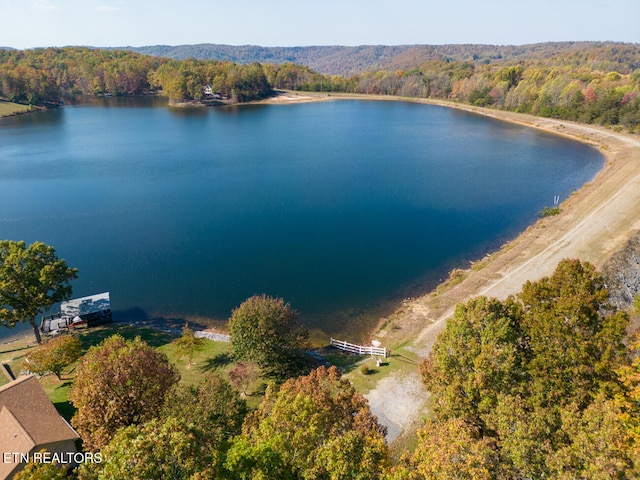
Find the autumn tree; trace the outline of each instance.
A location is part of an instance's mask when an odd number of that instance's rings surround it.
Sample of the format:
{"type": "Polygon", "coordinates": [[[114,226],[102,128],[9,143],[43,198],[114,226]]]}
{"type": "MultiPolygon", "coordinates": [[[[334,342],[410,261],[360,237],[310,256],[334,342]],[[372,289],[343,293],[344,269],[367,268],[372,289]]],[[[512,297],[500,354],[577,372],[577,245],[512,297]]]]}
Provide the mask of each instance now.
{"type": "Polygon", "coordinates": [[[113,438],[102,450],[104,462],[84,465],[81,469],[80,479],[98,478],[118,480],[124,478],[182,479],[229,478],[224,467],[226,453],[234,436],[240,434],[243,420],[246,414],[246,404],[224,379],[216,374],[207,374],[197,385],[180,387],[175,397],[168,402],[161,416],[141,425],[133,425],[119,430],[113,438]]]}
{"type": "Polygon", "coordinates": [[[172,396],[180,376],[174,366],[170,365],[166,356],[152,348],[138,337],[130,342],[119,335],[113,335],[91,349],[81,360],[69,397],[72,404],[78,409],[72,420],[72,424],[83,438],[84,446],[91,450],[96,450],[106,445],[120,428],[128,426],[141,424],[158,416],[165,404],[166,398],[172,396]]]}
{"type": "Polygon", "coordinates": [[[244,395],[248,394],[246,392],[250,385],[259,378],[259,373],[255,365],[255,364],[247,362],[237,362],[234,368],[228,373],[229,380],[233,387],[239,390],[244,395]]]}
{"type": "Polygon", "coordinates": [[[77,269],[69,267],[64,260],[58,258],[54,248],[41,242],[35,242],[27,247],[24,241],[18,241],[2,240],[0,244],[0,325],[12,328],[19,322],[28,322],[32,327],[36,340],[41,344],[41,337],[36,321],[36,316],[44,312],[56,303],[68,299],[72,293],[72,288],[68,283],[77,277],[77,269]]]}
{"type": "MultiPolygon", "coordinates": [[[[443,434],[456,422],[463,422],[474,441],[491,442],[497,454],[496,478],[623,478],[632,468],[633,451],[631,445],[638,410],[633,400],[626,400],[633,390],[634,370],[627,364],[628,348],[623,344],[629,317],[610,306],[603,280],[592,265],[575,260],[562,260],[551,276],[524,285],[520,294],[502,301],[479,297],[459,306],[421,367],[424,382],[431,391],[434,414],[430,428],[443,434]]],[[[414,469],[425,468],[423,460],[415,458],[414,469]]],[[[461,430],[448,440],[453,445],[461,430]]],[[[455,467],[450,460],[445,466],[455,467]]]]}
{"type": "Polygon", "coordinates": [[[617,402],[620,407],[620,420],[625,427],[629,444],[630,455],[634,460],[634,472],[639,479],[640,477],[640,332],[636,332],[630,339],[629,346],[632,358],[629,364],[621,366],[617,372],[620,381],[624,387],[624,393],[617,398],[617,402]]]}
{"type": "Polygon", "coordinates": [[[418,445],[404,469],[396,478],[417,478],[427,480],[451,479],[456,480],[490,480],[495,478],[497,455],[490,439],[479,437],[477,428],[465,423],[462,419],[452,418],[443,422],[435,422],[428,419],[423,427],[418,430],[418,445]]]}
{"type": "Polygon", "coordinates": [[[259,478],[276,478],[289,479],[302,478],[355,479],[369,480],[379,478],[383,469],[388,465],[388,452],[384,439],[386,430],[371,413],[366,399],[356,392],[349,382],[341,378],[337,369],[320,367],[306,376],[288,380],[280,388],[272,384],[267,390],[265,398],[258,410],[250,415],[245,422],[242,435],[235,439],[227,457],[227,466],[233,474],[242,479],[259,478]]]}
{"type": "Polygon", "coordinates": [[[233,311],[229,323],[231,341],[234,357],[256,363],[266,375],[279,380],[283,380],[301,372],[306,361],[302,350],[307,346],[308,338],[308,330],[297,321],[297,312],[281,298],[274,298],[263,294],[249,298],[233,311]]]}
{"type": "Polygon", "coordinates": [[[429,356],[420,366],[424,383],[433,395],[433,409],[438,419],[459,418],[478,428],[485,428],[483,416],[495,409],[499,394],[510,393],[527,376],[524,370],[525,352],[524,334],[520,325],[522,310],[512,298],[502,302],[498,300],[478,297],[456,307],[454,317],[448,321],[444,331],[440,335],[429,356]]]}
{"type": "Polygon", "coordinates": [[[536,282],[525,282],[519,297],[524,309],[523,328],[527,334],[530,359],[526,367],[532,380],[529,385],[531,400],[542,406],[576,402],[583,407],[601,390],[611,394],[618,388],[616,369],[621,366],[625,358],[626,348],[623,343],[629,316],[624,312],[615,310],[608,303],[609,296],[602,277],[591,264],[577,260],[562,260],[551,277],[545,277],[536,282]]]}
{"type": "Polygon", "coordinates": [[[194,331],[190,329],[187,322],[183,328],[181,337],[177,339],[173,342],[176,347],[176,355],[178,359],[186,356],[190,367],[192,364],[193,356],[204,348],[207,340],[203,338],[196,337],[194,331]]]}
{"type": "Polygon", "coordinates": [[[82,347],[81,342],[78,337],[67,335],[63,335],[58,337],[53,338],[42,344],[29,354],[25,360],[24,367],[34,373],[41,375],[45,374],[49,372],[54,373],[59,380],[61,380],[61,374],[64,369],[75,362],[80,358],[82,351],[82,347]]]}
{"type": "Polygon", "coordinates": [[[155,418],[141,425],[132,425],[119,429],[109,443],[101,449],[103,463],[83,464],[79,470],[79,479],[117,480],[129,478],[148,479],[168,479],[183,480],[201,478],[216,478],[215,474],[208,462],[210,457],[206,445],[199,443],[197,434],[192,427],[173,417],[166,419],[155,418]]]}

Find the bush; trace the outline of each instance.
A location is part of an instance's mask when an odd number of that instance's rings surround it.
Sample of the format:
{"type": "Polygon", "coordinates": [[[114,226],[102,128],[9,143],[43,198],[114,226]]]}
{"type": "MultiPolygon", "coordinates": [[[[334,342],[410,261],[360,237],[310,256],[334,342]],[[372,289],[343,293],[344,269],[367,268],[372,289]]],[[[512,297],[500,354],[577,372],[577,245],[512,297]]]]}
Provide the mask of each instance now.
{"type": "Polygon", "coordinates": [[[548,207],[548,206],[543,208],[539,213],[538,211],[538,216],[543,218],[546,217],[558,215],[561,211],[559,207],[548,207]]]}

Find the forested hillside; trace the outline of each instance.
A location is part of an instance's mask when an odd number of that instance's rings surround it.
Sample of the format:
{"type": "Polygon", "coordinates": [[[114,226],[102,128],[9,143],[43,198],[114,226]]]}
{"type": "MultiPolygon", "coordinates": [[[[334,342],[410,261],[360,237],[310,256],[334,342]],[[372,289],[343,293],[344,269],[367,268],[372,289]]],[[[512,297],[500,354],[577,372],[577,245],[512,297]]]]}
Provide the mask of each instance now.
{"type": "Polygon", "coordinates": [[[616,70],[623,74],[640,67],[639,46],[633,44],[590,42],[556,42],[516,46],[474,45],[413,45],[391,46],[374,45],[354,46],[263,47],[250,45],[238,46],[208,44],[169,46],[122,47],[122,48],[147,55],[178,59],[188,58],[227,61],[246,64],[254,62],[280,64],[289,62],[304,65],[322,74],[348,76],[379,70],[408,70],[419,67],[426,62],[439,61],[446,62],[469,62],[477,64],[522,62],[538,62],[549,64],[587,65],[596,70],[616,70]]]}
{"type": "Polygon", "coordinates": [[[36,49],[23,51],[0,49],[0,98],[14,102],[35,105],[56,105],[77,95],[139,95],[160,90],[172,100],[199,100],[204,96],[204,85],[213,85],[220,96],[236,101],[245,101],[263,98],[272,92],[260,64],[243,65],[227,62],[190,60],[181,62],[119,50],[104,50],[81,47],[36,49]]]}
{"type": "MultiPolygon", "coordinates": [[[[264,98],[275,88],[316,91],[391,95],[438,99],[576,121],[621,127],[631,132],[640,131],[640,44],[584,43],[550,43],[522,46],[491,46],[469,45],[384,47],[303,47],[298,48],[220,47],[216,54],[226,60],[196,59],[172,60],[121,50],[102,50],[85,48],[41,49],[22,51],[0,49],[0,98],[19,103],[43,105],[60,103],[62,99],[78,94],[136,95],[159,90],[173,101],[200,101],[207,85],[220,97],[236,103],[264,98]],[[359,73],[348,76],[324,74],[318,71],[345,71],[350,69],[359,73]]],[[[156,47],[148,51],[162,55],[197,55],[201,57],[213,56],[211,46],[200,45],[189,47],[156,47]]]]}
{"type": "Polygon", "coordinates": [[[182,60],[190,58],[225,61],[230,61],[243,64],[256,62],[263,63],[281,64],[289,62],[307,66],[312,69],[323,74],[348,76],[374,69],[386,68],[394,58],[406,51],[415,48],[410,46],[364,46],[356,47],[334,46],[282,47],[263,47],[250,45],[240,46],[209,44],[199,44],[197,45],[129,47],[121,48],[144,54],[182,60]]]}

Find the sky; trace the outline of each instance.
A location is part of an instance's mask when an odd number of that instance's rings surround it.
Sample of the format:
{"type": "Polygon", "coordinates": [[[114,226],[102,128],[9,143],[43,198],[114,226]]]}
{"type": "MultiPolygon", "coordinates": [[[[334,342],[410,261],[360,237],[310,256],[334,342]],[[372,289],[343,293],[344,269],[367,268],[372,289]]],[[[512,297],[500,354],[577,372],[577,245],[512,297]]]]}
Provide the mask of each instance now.
{"type": "Polygon", "coordinates": [[[313,0],[68,0],[0,0],[0,45],[22,49],[39,47],[79,45],[100,47],[117,46],[175,45],[205,43],[271,46],[447,44],[480,44],[517,45],[553,41],[612,41],[640,43],[640,0],[313,0]]]}

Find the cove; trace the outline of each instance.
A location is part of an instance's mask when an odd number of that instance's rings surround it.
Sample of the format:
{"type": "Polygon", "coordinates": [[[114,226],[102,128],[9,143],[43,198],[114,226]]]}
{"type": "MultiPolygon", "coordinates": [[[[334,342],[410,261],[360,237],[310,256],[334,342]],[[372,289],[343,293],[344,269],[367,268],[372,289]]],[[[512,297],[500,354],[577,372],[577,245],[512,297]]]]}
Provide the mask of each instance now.
{"type": "MultiPolygon", "coordinates": [[[[392,310],[400,299],[427,291],[448,275],[448,271],[483,256],[523,231],[558,194],[562,200],[594,176],[604,163],[597,150],[565,138],[447,108],[403,102],[351,100],[289,105],[252,105],[206,109],[173,109],[157,98],[100,100],[41,113],[0,120],[0,237],[31,242],[39,240],[54,246],[59,256],[79,269],[79,279],[73,282],[75,297],[110,290],[114,317],[138,313],[153,317],[226,319],[237,305],[252,294],[267,293],[289,301],[307,325],[324,333],[358,339],[383,315],[392,310]]],[[[14,333],[3,328],[0,335],[14,333]]]]}

